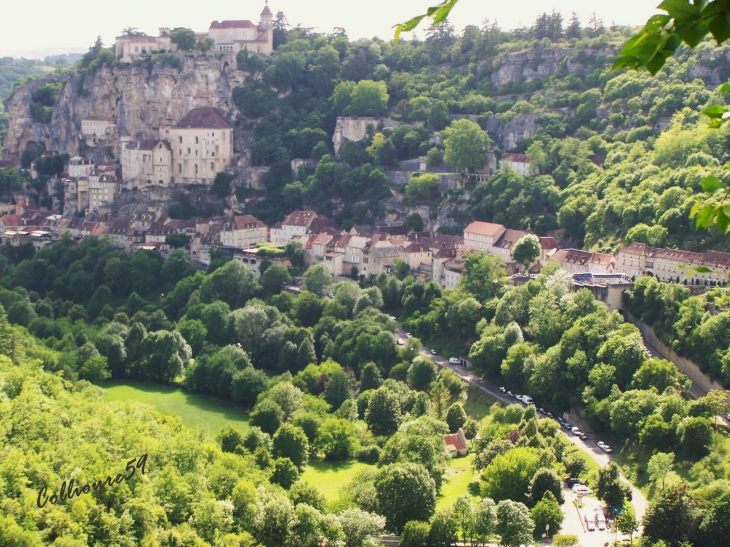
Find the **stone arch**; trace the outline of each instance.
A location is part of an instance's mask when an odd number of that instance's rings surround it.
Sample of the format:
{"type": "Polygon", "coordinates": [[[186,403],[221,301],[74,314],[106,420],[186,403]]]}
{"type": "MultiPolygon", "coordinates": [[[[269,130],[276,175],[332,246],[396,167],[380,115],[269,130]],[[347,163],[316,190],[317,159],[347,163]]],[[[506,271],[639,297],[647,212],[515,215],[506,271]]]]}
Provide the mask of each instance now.
{"type": "Polygon", "coordinates": [[[221,66],[221,71],[223,75],[227,75],[230,70],[230,65],[228,61],[226,59],[221,66]]]}

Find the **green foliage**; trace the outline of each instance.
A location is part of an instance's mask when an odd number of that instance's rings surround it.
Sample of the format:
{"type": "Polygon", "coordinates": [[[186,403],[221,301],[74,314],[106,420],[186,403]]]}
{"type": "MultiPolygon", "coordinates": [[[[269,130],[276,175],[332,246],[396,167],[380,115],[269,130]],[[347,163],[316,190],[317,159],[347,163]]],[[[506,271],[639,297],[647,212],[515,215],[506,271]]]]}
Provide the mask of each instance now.
{"type": "Polygon", "coordinates": [[[378,473],[375,480],[376,500],[378,512],[386,517],[386,528],[396,533],[402,532],[407,522],[414,520],[428,520],[434,512],[435,506],[436,491],[434,482],[422,465],[406,463],[404,464],[392,464],[382,468],[378,473]]]}
{"type": "Polygon", "coordinates": [[[171,43],[177,46],[181,51],[190,51],[194,49],[197,42],[197,38],[195,34],[191,29],[185,28],[176,28],[170,32],[170,39],[171,43]]]}
{"type": "Polygon", "coordinates": [[[484,164],[486,159],[485,154],[492,141],[486,133],[477,124],[467,119],[461,119],[455,121],[441,133],[445,143],[445,150],[444,159],[447,164],[460,171],[478,171],[484,164]]]}

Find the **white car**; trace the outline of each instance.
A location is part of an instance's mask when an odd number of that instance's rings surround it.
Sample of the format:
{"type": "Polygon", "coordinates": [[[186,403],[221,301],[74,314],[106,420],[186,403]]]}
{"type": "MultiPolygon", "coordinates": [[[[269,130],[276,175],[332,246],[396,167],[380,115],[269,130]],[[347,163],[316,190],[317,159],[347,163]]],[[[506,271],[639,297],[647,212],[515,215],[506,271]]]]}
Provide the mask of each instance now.
{"type": "Polygon", "coordinates": [[[408,333],[405,333],[406,338],[411,338],[412,336],[412,334],[407,332],[408,333]]]}
{"type": "Polygon", "coordinates": [[[400,338],[397,339],[397,344],[400,345],[404,345],[404,341],[400,338]]]}
{"type": "Polygon", "coordinates": [[[449,359],[449,363],[452,364],[458,365],[459,363],[459,359],[455,357],[450,357],[449,359]]]}
{"type": "Polygon", "coordinates": [[[571,432],[575,435],[580,435],[581,433],[580,429],[577,427],[571,427],[571,432]]]}

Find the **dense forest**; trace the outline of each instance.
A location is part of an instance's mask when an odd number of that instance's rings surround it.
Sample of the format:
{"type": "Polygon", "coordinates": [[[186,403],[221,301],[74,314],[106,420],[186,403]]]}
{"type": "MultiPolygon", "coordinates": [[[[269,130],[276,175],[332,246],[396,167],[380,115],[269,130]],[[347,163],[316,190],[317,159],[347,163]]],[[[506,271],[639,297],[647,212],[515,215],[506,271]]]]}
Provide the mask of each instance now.
{"type": "MultiPolygon", "coordinates": [[[[460,537],[478,542],[494,535],[525,543],[538,527],[560,525],[561,475],[587,476],[607,504],[620,507],[631,496],[619,482],[616,466],[593,472],[557,433],[557,422],[537,418],[534,407],[495,405],[481,424],[464,413],[466,386],[455,374],[420,354],[421,342],[414,337],[401,347],[395,343],[393,314],[423,340],[456,339],[471,345],[470,356],[477,371],[516,390],[527,389],[540,405],[559,411],[581,404],[593,426],[639,460],[627,460],[623,469],[651,489],[656,502],[643,523],[656,540],[671,538],[665,503],[694,515],[686,535],[696,546],[711,545],[729,507],[728,438],[714,423],[724,403],[718,391],[696,401],[687,396],[688,381],[670,362],[647,358],[639,332],[585,290],[572,291],[570,274],[547,267],[539,278],[517,288],[503,285],[503,264],[486,254],[469,255],[465,275],[457,290],[442,291],[435,283],[382,274],[371,283],[340,282],[330,289],[332,279],[320,264],[303,272],[301,295],[281,291],[281,281],[298,272],[270,265],[260,282],[241,262],[217,259],[206,274],[198,271],[181,248],[164,260],[147,250],[131,256],[92,236],[77,244],[67,239],[25,257],[22,248],[3,257],[0,330],[5,421],[3,448],[4,534],[30,545],[69,536],[82,543],[175,545],[193,540],[202,545],[300,545],[323,537],[357,546],[386,530],[421,542],[460,537]],[[133,406],[103,406],[97,384],[110,377],[180,384],[184,389],[212,395],[251,410],[248,430],[224,429],[214,447],[176,422],[133,406]],[[443,435],[460,429],[474,442],[476,470],[480,472],[479,504],[467,493],[447,509],[435,509],[448,464],[443,435]],[[39,488],[56,493],[74,466],[85,469],[75,484],[101,480],[120,464],[119,453],[128,461],[148,453],[149,477],[138,474],[119,487],[127,493],[96,490],[85,500],[33,508],[39,488]],[[349,460],[373,464],[372,471],[343,486],[338,502],[326,504],[315,487],[297,480],[310,461],[333,462],[349,460]],[[57,451],[49,436],[76,440],[72,449],[57,451]],[[45,511],[63,512],[62,524],[51,524],[45,511]],[[97,430],[107,414],[114,417],[99,440],[97,430]]],[[[294,258],[302,248],[290,243],[288,251],[294,258]]]]}

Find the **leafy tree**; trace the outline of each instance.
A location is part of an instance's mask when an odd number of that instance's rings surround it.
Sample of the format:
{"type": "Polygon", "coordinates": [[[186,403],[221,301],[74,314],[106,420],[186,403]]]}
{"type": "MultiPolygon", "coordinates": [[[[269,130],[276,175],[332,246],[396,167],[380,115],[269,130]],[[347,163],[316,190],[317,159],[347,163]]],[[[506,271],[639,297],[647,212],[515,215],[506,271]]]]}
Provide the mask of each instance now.
{"type": "Polygon", "coordinates": [[[458,170],[476,171],[482,168],[486,158],[485,154],[491,144],[491,140],[486,132],[481,129],[477,124],[467,119],[461,119],[455,121],[441,133],[442,139],[445,143],[445,150],[444,159],[447,164],[458,170]]]}
{"type": "Polygon", "coordinates": [[[256,404],[253,411],[250,416],[250,424],[259,428],[266,433],[273,435],[280,427],[284,418],[284,413],[279,405],[270,399],[263,399],[261,402],[256,404]]]}
{"type": "Polygon", "coordinates": [[[373,541],[377,541],[385,527],[385,518],[374,513],[370,513],[356,508],[350,508],[340,512],[338,515],[338,520],[344,535],[344,543],[345,547],[361,547],[373,541]]]}
{"type": "Polygon", "coordinates": [[[196,47],[197,40],[195,32],[187,28],[175,28],[170,34],[170,39],[171,43],[177,46],[181,51],[191,51],[196,47]]]}
{"type": "Polygon", "coordinates": [[[512,256],[515,262],[522,264],[527,271],[530,265],[538,258],[540,257],[542,250],[538,237],[532,234],[524,235],[520,240],[519,239],[512,250],[512,256]]]}
{"type": "Polygon", "coordinates": [[[497,524],[496,531],[500,538],[500,545],[507,547],[518,547],[531,543],[535,525],[530,516],[530,512],[524,504],[510,500],[504,500],[499,502],[496,508],[497,518],[497,524]]]}
{"type": "Polygon", "coordinates": [[[235,179],[235,175],[223,172],[216,173],[216,175],[210,188],[212,194],[221,199],[228,197],[231,193],[231,182],[235,179]]]}
{"type": "Polygon", "coordinates": [[[563,514],[561,510],[560,505],[556,500],[551,491],[547,490],[543,498],[531,509],[531,517],[534,523],[536,534],[542,534],[542,531],[548,529],[553,532],[558,531],[563,520],[563,514]]]}
{"type": "Polygon", "coordinates": [[[633,543],[633,534],[639,531],[639,523],[631,512],[627,511],[623,511],[616,519],[616,527],[622,534],[630,536],[630,543],[633,543]]]}
{"type": "Polygon", "coordinates": [[[297,239],[292,239],[285,244],[285,255],[290,261],[293,268],[300,270],[304,264],[304,255],[305,251],[302,242],[297,239]]]}
{"type": "Polygon", "coordinates": [[[250,298],[254,295],[258,287],[256,277],[252,270],[243,265],[240,261],[232,260],[206,277],[200,288],[200,296],[201,302],[210,303],[220,300],[227,304],[233,309],[239,308],[250,298]]]}
{"type": "Polygon", "coordinates": [[[273,437],[273,455],[278,458],[287,458],[300,468],[307,464],[309,446],[307,438],[303,430],[298,427],[288,423],[284,423],[276,432],[273,437]]]}
{"type": "Polygon", "coordinates": [[[190,347],[180,333],[162,330],[148,334],[141,340],[140,351],[144,357],[141,363],[134,365],[133,369],[135,376],[167,383],[173,380],[182,373],[190,360],[192,355],[190,347]]]}
{"type": "Polygon", "coordinates": [[[397,430],[402,418],[400,401],[395,393],[386,387],[381,387],[370,396],[367,410],[365,414],[365,420],[375,435],[392,435],[397,430]]]}
{"type": "Polygon", "coordinates": [[[201,321],[197,320],[188,320],[186,321],[182,321],[178,324],[177,329],[191,348],[192,356],[194,357],[198,355],[202,349],[207,337],[207,330],[201,321]]]}
{"type": "Polygon", "coordinates": [[[433,360],[420,355],[414,358],[408,370],[408,384],[411,389],[419,391],[426,390],[432,382],[436,381],[437,375],[437,367],[433,360]]]}
{"type": "Polygon", "coordinates": [[[309,268],[308,268],[303,277],[303,288],[319,297],[322,297],[325,289],[332,283],[332,275],[324,264],[318,264],[309,268]]]}
{"type": "Polygon", "coordinates": [[[323,395],[325,400],[330,404],[333,410],[338,410],[344,401],[350,399],[354,396],[353,385],[353,380],[349,373],[339,370],[332,373],[328,378],[325,384],[323,395]]]}
{"type": "Polygon", "coordinates": [[[293,414],[301,407],[302,403],[303,394],[301,390],[294,386],[289,382],[280,382],[276,384],[267,392],[266,397],[276,403],[283,412],[286,420],[290,419],[293,414]]]}
{"type": "Polygon", "coordinates": [[[233,453],[238,446],[243,444],[244,438],[242,434],[235,428],[229,425],[219,433],[216,439],[220,444],[223,451],[233,453]]]}
{"type": "Polygon", "coordinates": [[[264,290],[271,294],[278,293],[283,285],[291,283],[291,277],[288,271],[284,266],[273,265],[266,269],[262,278],[262,283],[264,290]]]}
{"type": "Polygon", "coordinates": [[[350,94],[351,111],[354,116],[380,116],[386,112],[389,97],[385,82],[377,82],[370,80],[362,80],[353,87],[350,94]]]}
{"type": "Polygon", "coordinates": [[[509,499],[525,499],[531,481],[537,470],[541,468],[541,455],[537,449],[525,447],[520,447],[496,456],[484,470],[482,474],[482,495],[498,501],[509,499]]]}
{"type": "Polygon", "coordinates": [[[564,456],[563,461],[566,471],[571,477],[578,477],[588,471],[588,466],[584,458],[578,453],[575,453],[564,456]]]}
{"type": "Polygon", "coordinates": [[[315,441],[316,448],[324,453],[326,459],[331,460],[342,460],[354,457],[360,449],[360,442],[358,436],[358,429],[351,421],[332,417],[324,421],[317,430],[317,435],[315,441]]]}
{"type": "Polygon", "coordinates": [[[428,520],[435,510],[436,492],[434,481],[423,466],[414,464],[391,464],[381,469],[376,476],[375,480],[376,500],[378,512],[386,517],[386,528],[396,533],[402,532],[407,522],[414,520],[428,520]]]}
{"type": "Polygon", "coordinates": [[[430,527],[428,523],[414,520],[406,523],[402,531],[398,547],[422,547],[427,544],[428,540],[430,527]]]}
{"type": "Polygon", "coordinates": [[[618,466],[613,462],[608,466],[600,469],[596,489],[596,494],[599,499],[603,501],[610,507],[622,506],[625,499],[630,501],[631,497],[630,487],[621,481],[618,466]]]}
{"type": "Polygon", "coordinates": [[[457,520],[451,508],[447,508],[438,511],[431,517],[430,526],[428,537],[428,545],[432,545],[435,547],[450,547],[454,545],[458,538],[458,527],[457,520]]]}
{"type": "Polygon", "coordinates": [[[720,547],[727,536],[730,520],[730,495],[725,491],[719,498],[715,499],[711,507],[705,513],[700,528],[701,537],[708,547],[720,547]]]}
{"type": "Polygon", "coordinates": [[[279,458],[274,461],[274,469],[270,479],[271,482],[278,485],[287,490],[299,479],[299,472],[297,466],[292,461],[287,458],[279,458]]]}
{"type": "Polygon", "coordinates": [[[180,249],[185,247],[189,244],[191,239],[189,235],[182,233],[176,233],[172,234],[168,234],[165,238],[165,242],[169,245],[174,249],[180,249]]]}
{"type": "Polygon", "coordinates": [[[446,105],[442,100],[438,100],[433,103],[430,109],[428,117],[428,124],[437,131],[443,130],[448,124],[450,122],[448,110],[446,105]]]}
{"type": "Polygon", "coordinates": [[[382,384],[382,377],[376,363],[370,362],[365,364],[361,371],[360,384],[360,391],[364,392],[368,390],[374,390],[379,388],[382,384]]]}
{"type": "Polygon", "coordinates": [[[557,501],[559,505],[563,503],[562,482],[555,469],[541,468],[534,475],[530,484],[529,495],[531,502],[534,505],[544,498],[546,492],[550,492],[553,499],[557,501]]]}
{"type": "Polygon", "coordinates": [[[692,457],[698,459],[707,453],[712,442],[712,428],[710,422],[706,418],[698,417],[686,418],[681,422],[677,430],[680,442],[680,445],[685,452],[692,457]]]}
{"type": "Polygon", "coordinates": [[[449,427],[450,432],[454,433],[465,425],[467,421],[467,416],[462,405],[457,403],[451,405],[446,413],[445,420],[449,427]]]}
{"type": "Polygon", "coordinates": [[[643,519],[644,537],[653,544],[663,540],[668,547],[679,547],[686,544],[693,544],[697,534],[697,529],[700,523],[700,509],[697,501],[694,496],[690,493],[685,483],[662,490],[650,505],[643,519]]]}
{"type": "Polygon", "coordinates": [[[410,266],[404,261],[400,258],[397,258],[393,265],[394,272],[399,280],[403,280],[409,275],[410,271],[410,266]]]}
{"type": "Polygon", "coordinates": [[[434,174],[421,174],[411,178],[406,186],[405,191],[408,202],[413,205],[422,204],[426,204],[431,202],[438,197],[438,189],[440,182],[439,176],[434,174]]]}

